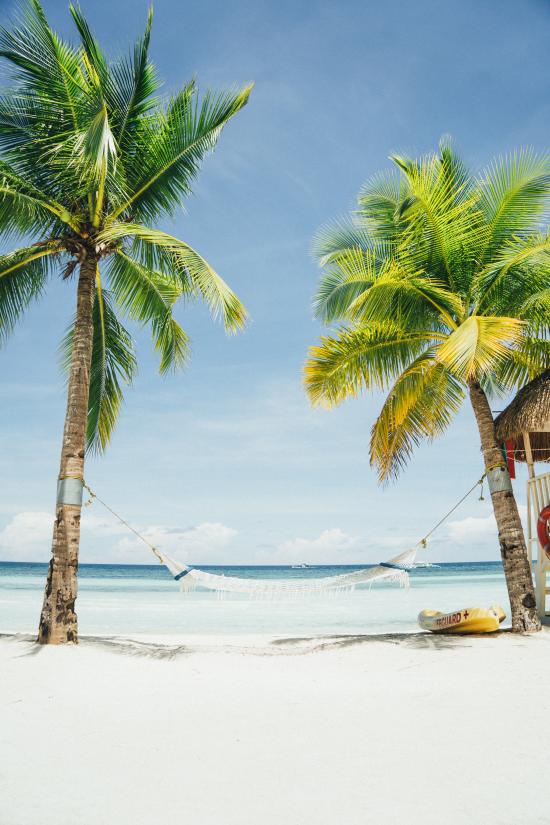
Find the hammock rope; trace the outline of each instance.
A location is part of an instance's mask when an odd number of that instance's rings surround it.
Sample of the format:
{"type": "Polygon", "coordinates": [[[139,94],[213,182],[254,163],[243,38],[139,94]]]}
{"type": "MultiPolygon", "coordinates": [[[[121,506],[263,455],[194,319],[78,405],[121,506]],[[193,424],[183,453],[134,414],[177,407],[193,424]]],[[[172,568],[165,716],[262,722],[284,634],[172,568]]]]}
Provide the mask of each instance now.
{"type": "Polygon", "coordinates": [[[329,592],[342,592],[354,590],[357,585],[383,579],[404,586],[409,585],[409,571],[415,567],[417,553],[420,548],[426,549],[429,537],[448,519],[478,486],[482,487],[481,501],[483,497],[483,482],[487,473],[483,475],[457,502],[420,540],[415,547],[376,565],[363,569],[331,576],[312,578],[265,579],[243,578],[212,573],[180,563],[161,551],[95,493],[84,480],[83,485],[90,497],[84,506],[89,506],[95,501],[101,504],[107,511],[150,549],[160,563],[168,569],[183,591],[188,591],[200,587],[220,592],[241,593],[259,597],[272,596],[278,594],[293,595],[329,592]]]}

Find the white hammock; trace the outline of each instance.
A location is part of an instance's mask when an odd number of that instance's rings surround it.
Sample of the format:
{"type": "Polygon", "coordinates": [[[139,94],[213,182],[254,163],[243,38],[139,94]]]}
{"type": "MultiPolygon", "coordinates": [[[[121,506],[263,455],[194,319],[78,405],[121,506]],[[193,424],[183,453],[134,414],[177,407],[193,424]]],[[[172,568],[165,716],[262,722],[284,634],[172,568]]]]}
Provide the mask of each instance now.
{"type": "Polygon", "coordinates": [[[353,590],[356,585],[383,579],[405,586],[409,585],[409,571],[414,567],[417,550],[411,549],[375,566],[337,575],[314,578],[301,577],[282,579],[267,579],[241,578],[211,573],[184,565],[157,550],[158,558],[168,569],[183,591],[188,591],[199,587],[220,592],[241,593],[267,597],[281,595],[300,595],[353,590]]]}
{"type": "Polygon", "coordinates": [[[167,567],[175,580],[179,582],[182,590],[187,591],[200,587],[224,593],[241,593],[260,596],[293,595],[351,591],[358,585],[379,580],[396,582],[402,586],[409,586],[409,572],[415,565],[417,551],[418,547],[425,547],[428,538],[460,505],[478,485],[482,485],[485,473],[456,504],[450,509],[424,537],[415,548],[411,549],[375,566],[333,576],[315,578],[301,577],[282,579],[267,579],[241,578],[210,573],[180,563],[163,553],[95,494],[84,481],[83,485],[90,495],[89,505],[96,499],[121,523],[147,545],[161,563],[167,567]]]}

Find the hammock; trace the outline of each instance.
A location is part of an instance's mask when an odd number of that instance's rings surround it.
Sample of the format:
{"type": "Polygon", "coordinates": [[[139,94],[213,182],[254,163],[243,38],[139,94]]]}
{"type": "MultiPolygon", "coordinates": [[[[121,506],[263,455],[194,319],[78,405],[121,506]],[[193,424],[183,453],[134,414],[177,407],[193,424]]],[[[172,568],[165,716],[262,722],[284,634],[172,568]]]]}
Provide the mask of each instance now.
{"type": "Polygon", "coordinates": [[[485,473],[452,508],[437,523],[424,537],[415,548],[406,551],[374,566],[336,575],[314,578],[299,577],[283,579],[266,579],[242,578],[211,573],[182,564],[162,552],[95,494],[84,481],[83,485],[90,495],[90,500],[85,504],[90,505],[94,499],[101,503],[108,511],[140,539],[168,569],[183,591],[187,591],[200,587],[224,593],[241,593],[262,597],[281,595],[300,595],[330,592],[343,592],[352,591],[357,585],[382,580],[393,582],[405,587],[409,585],[409,571],[415,567],[418,547],[426,547],[427,539],[460,505],[473,491],[479,485],[483,484],[485,473]]]}
{"type": "Polygon", "coordinates": [[[181,564],[165,554],[157,550],[158,558],[168,569],[183,591],[188,591],[199,587],[224,593],[242,593],[254,596],[265,596],[318,594],[326,592],[344,592],[353,590],[356,585],[383,579],[400,584],[405,587],[409,585],[409,571],[414,567],[417,550],[411,549],[375,566],[337,575],[314,578],[263,579],[245,578],[215,574],[181,564]]]}

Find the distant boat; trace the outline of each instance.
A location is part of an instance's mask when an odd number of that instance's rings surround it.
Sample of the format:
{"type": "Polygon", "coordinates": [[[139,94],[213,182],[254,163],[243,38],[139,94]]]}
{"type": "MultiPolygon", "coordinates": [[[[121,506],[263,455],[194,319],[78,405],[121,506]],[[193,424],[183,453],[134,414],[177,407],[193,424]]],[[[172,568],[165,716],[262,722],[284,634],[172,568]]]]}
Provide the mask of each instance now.
{"type": "Polygon", "coordinates": [[[416,568],[438,568],[441,566],[440,565],[428,562],[416,562],[414,566],[416,568]]]}
{"type": "Polygon", "coordinates": [[[309,569],[310,567],[311,566],[304,563],[302,563],[300,564],[293,565],[292,564],[291,569],[309,569]]]}

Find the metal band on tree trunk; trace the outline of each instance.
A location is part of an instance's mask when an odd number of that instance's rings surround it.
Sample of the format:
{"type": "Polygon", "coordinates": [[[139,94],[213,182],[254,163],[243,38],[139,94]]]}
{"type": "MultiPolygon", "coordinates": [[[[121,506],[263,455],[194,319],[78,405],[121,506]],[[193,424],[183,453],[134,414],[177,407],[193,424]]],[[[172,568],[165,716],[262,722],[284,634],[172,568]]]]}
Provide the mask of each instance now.
{"type": "Polygon", "coordinates": [[[502,465],[498,465],[487,470],[487,479],[490,492],[492,494],[499,492],[512,492],[512,486],[509,473],[506,467],[502,465]]]}
{"type": "Polygon", "coordinates": [[[69,505],[82,506],[83,492],[83,479],[74,477],[65,477],[58,480],[56,505],[69,505]]]}

